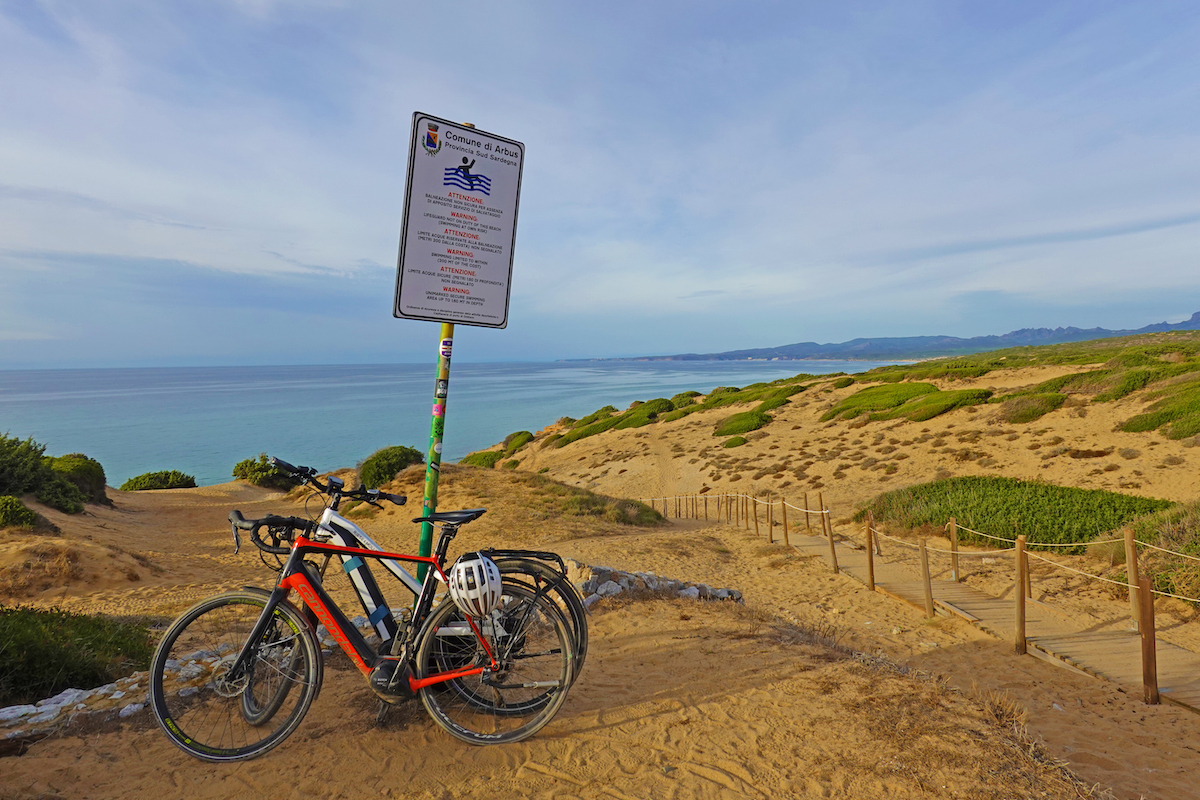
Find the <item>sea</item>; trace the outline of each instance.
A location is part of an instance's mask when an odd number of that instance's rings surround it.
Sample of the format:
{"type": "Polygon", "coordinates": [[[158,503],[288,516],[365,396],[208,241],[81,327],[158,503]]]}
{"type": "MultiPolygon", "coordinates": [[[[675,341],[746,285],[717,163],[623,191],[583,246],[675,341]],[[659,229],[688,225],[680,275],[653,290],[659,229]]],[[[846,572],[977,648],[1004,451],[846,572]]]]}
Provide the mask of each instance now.
{"type": "MultiPolygon", "coordinates": [[[[265,453],[322,470],[354,466],[380,447],[405,444],[427,453],[437,364],[424,364],[25,370],[0,371],[0,433],[45,444],[47,456],[80,452],[101,462],[110,486],[150,471],[178,470],[194,476],[200,486],[229,481],[236,462],[265,453]]],[[[607,404],[623,410],[633,401],[672,396],[689,389],[705,393],[718,386],[741,386],[800,374],[856,373],[894,362],[836,361],[568,361],[545,363],[453,363],[451,369],[445,421],[443,460],[453,461],[503,440],[510,432],[539,430],[564,416],[580,418],[607,404]]]]}

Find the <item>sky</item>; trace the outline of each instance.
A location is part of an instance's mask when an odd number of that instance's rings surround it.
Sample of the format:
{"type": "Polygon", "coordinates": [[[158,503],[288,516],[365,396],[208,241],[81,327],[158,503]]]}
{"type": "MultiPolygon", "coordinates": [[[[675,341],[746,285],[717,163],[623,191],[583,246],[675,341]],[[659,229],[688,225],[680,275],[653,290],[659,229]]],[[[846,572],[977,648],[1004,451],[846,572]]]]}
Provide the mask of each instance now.
{"type": "Polygon", "coordinates": [[[507,329],[457,326],[456,361],[534,361],[724,350],[888,336],[997,334],[1028,326],[1130,328],[1187,318],[1200,307],[1200,8],[1189,2],[716,2],[457,2],[213,0],[202,3],[0,0],[0,368],[433,362],[437,355],[438,324],[392,317],[411,118],[417,110],[523,142],[525,155],[507,329]]]}

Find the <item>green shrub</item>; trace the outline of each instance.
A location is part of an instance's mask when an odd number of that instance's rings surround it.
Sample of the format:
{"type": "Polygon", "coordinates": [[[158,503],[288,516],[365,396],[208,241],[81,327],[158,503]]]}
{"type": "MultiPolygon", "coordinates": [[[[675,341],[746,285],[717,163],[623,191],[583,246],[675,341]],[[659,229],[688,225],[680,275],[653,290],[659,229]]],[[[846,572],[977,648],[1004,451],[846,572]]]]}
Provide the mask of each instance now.
{"type": "Polygon", "coordinates": [[[50,471],[34,495],[38,501],[58,510],[71,514],[80,513],[84,507],[84,496],[78,487],[61,474],[50,471]]]}
{"type": "Polygon", "coordinates": [[[847,376],[838,379],[832,383],[832,388],[837,389],[845,388],[855,383],[855,378],[847,376]]]}
{"type": "Polygon", "coordinates": [[[722,443],[722,447],[727,448],[731,448],[740,446],[746,444],[748,440],[740,436],[735,436],[722,443]]]}
{"type": "Polygon", "coordinates": [[[756,406],[754,410],[761,412],[766,412],[774,410],[790,402],[786,397],[771,397],[756,406]]]}
{"type": "Polygon", "coordinates": [[[607,405],[602,408],[572,423],[573,428],[580,428],[585,427],[599,421],[610,418],[613,414],[617,413],[617,409],[611,405],[607,405]]]}
{"type": "Polygon", "coordinates": [[[142,625],[96,616],[18,606],[0,608],[0,706],[32,702],[55,695],[68,687],[86,689],[106,684],[148,667],[153,650],[148,629],[142,625]]]}
{"type": "Polygon", "coordinates": [[[771,422],[773,418],[769,415],[756,410],[731,415],[719,423],[714,431],[713,436],[728,436],[747,433],[758,429],[771,422]]]}
{"type": "Polygon", "coordinates": [[[904,418],[914,421],[924,421],[940,415],[956,408],[979,404],[987,401],[993,395],[990,390],[971,389],[965,390],[938,391],[920,396],[894,409],[870,414],[871,420],[886,420],[904,418]]]}
{"type": "Polygon", "coordinates": [[[505,438],[503,444],[505,453],[510,455],[516,452],[522,447],[534,439],[534,434],[528,431],[519,431],[510,434],[505,438]]]}
{"type": "Polygon", "coordinates": [[[865,414],[887,410],[898,407],[911,400],[922,395],[937,392],[937,388],[931,384],[923,383],[897,383],[863,389],[845,398],[822,416],[820,421],[828,421],[835,418],[849,419],[865,414]]]}
{"type": "Polygon", "coordinates": [[[0,433],[0,494],[19,496],[32,493],[42,484],[48,470],[43,461],[44,446],[29,438],[22,440],[0,433]]]}
{"type": "Polygon", "coordinates": [[[233,467],[232,476],[237,479],[245,480],[250,483],[261,487],[285,491],[300,485],[301,481],[276,467],[268,461],[266,454],[261,454],[256,458],[250,458],[239,462],[233,467]]]}
{"type": "Polygon", "coordinates": [[[424,455],[416,449],[405,446],[390,446],[378,450],[362,462],[358,467],[359,479],[363,486],[373,489],[378,488],[394,479],[398,473],[412,465],[424,463],[424,455]]]}
{"type": "Polygon", "coordinates": [[[1129,432],[1141,432],[1162,428],[1165,435],[1172,439],[1182,439],[1200,433],[1200,380],[1192,380],[1171,385],[1161,390],[1150,393],[1151,397],[1158,397],[1157,401],[1150,406],[1147,412],[1135,416],[1121,425],[1120,429],[1129,432]]]}
{"type": "MultiPolygon", "coordinates": [[[[119,489],[123,491],[134,491],[185,488],[194,488],[196,484],[193,476],[175,470],[146,473],[126,480],[119,489]]],[[[238,478],[237,471],[237,466],[233,474],[238,478]]]]}
{"type": "Polygon", "coordinates": [[[504,469],[516,469],[520,462],[516,459],[512,459],[504,462],[501,466],[504,469]]]}
{"type": "Polygon", "coordinates": [[[1011,397],[1004,400],[999,412],[1000,418],[1007,422],[1014,423],[1027,423],[1038,419],[1044,415],[1061,407],[1067,398],[1064,394],[1031,394],[1011,397]]]}
{"type": "Polygon", "coordinates": [[[643,426],[655,421],[660,414],[668,413],[674,410],[673,402],[661,397],[640,404],[626,412],[612,427],[616,429],[624,429],[643,426]]]}
{"type": "MultiPolygon", "coordinates": [[[[1024,533],[1030,543],[1085,543],[1106,532],[1119,528],[1140,516],[1156,512],[1174,505],[1169,501],[1138,497],[1100,490],[1088,490],[1000,477],[960,477],[922,484],[878,495],[868,506],[877,519],[892,522],[908,530],[929,525],[940,529],[953,515],[962,526],[995,536],[1011,538],[1024,533]]],[[[960,529],[960,535],[967,540],[978,538],[960,529]]],[[[856,520],[866,517],[864,509],[856,513],[856,520]]],[[[997,545],[995,541],[980,539],[981,544],[997,545]]]]}
{"type": "Polygon", "coordinates": [[[37,515],[26,507],[17,497],[5,495],[0,497],[0,528],[16,527],[31,528],[37,524],[37,515]]]}
{"type": "Polygon", "coordinates": [[[504,451],[480,451],[469,454],[461,459],[459,463],[469,465],[492,468],[501,460],[505,457],[504,451]]]}
{"type": "Polygon", "coordinates": [[[101,463],[82,454],[69,454],[58,457],[45,457],[45,463],[50,469],[61,475],[77,487],[86,502],[112,505],[105,492],[106,484],[106,476],[101,463]]]}
{"type": "Polygon", "coordinates": [[[674,409],[679,409],[696,404],[695,398],[701,395],[699,392],[689,390],[675,395],[670,399],[674,409]]]}
{"type": "Polygon", "coordinates": [[[29,438],[22,440],[0,433],[0,495],[10,495],[16,497],[32,493],[43,503],[65,513],[78,513],[83,510],[84,495],[75,485],[63,475],[51,469],[44,455],[45,446],[29,438]]]}

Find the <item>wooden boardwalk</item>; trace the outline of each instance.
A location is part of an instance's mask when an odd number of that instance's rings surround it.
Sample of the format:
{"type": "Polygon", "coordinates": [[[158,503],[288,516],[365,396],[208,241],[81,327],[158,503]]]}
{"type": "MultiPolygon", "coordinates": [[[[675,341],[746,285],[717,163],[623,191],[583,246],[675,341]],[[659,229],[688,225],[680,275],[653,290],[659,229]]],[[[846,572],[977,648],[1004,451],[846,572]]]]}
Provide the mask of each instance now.
{"type": "MultiPolygon", "coordinates": [[[[1081,631],[1077,622],[1057,608],[1026,598],[1026,641],[1028,654],[1074,671],[1137,688],[1142,686],[1141,638],[1134,630],[1081,631]]],[[[1016,637],[1016,609],[1013,597],[995,597],[963,584],[934,579],[931,583],[935,610],[945,615],[953,614],[1004,641],[1013,642],[1016,637]]],[[[1159,691],[1162,699],[1200,712],[1200,655],[1159,639],[1156,650],[1159,691]]],[[[876,590],[922,609],[926,607],[923,582],[906,566],[876,557],[874,564],[876,590]]],[[[866,584],[868,571],[866,550],[843,543],[835,543],[839,570],[866,584]]],[[[828,540],[796,532],[789,535],[790,544],[804,554],[819,556],[828,563],[830,556],[828,540]]]]}

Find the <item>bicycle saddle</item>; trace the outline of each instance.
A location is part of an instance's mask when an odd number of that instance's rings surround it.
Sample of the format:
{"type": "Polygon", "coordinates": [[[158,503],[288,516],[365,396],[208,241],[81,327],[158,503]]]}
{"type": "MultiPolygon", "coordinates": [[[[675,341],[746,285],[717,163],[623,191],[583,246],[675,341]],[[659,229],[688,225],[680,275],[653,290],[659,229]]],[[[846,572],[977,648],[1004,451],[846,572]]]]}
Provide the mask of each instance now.
{"type": "Polygon", "coordinates": [[[447,524],[457,526],[473,521],[487,512],[486,508],[440,512],[435,512],[429,515],[413,519],[413,523],[422,523],[426,522],[447,524]]]}

